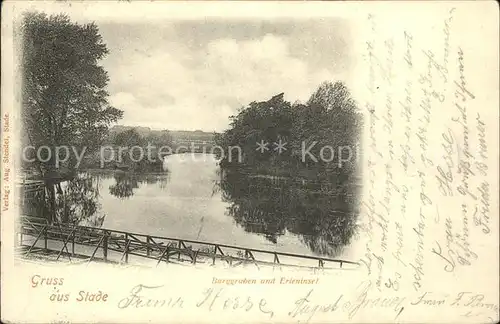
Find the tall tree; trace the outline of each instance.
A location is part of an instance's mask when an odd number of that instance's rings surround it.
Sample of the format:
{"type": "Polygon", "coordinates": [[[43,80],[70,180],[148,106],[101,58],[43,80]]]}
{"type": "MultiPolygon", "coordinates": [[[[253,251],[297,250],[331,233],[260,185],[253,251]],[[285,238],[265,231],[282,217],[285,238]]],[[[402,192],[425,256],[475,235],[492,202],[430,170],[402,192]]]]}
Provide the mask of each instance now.
{"type": "MultiPolygon", "coordinates": [[[[20,28],[22,39],[21,49],[22,53],[21,63],[22,67],[22,115],[24,138],[24,144],[34,146],[36,151],[41,146],[50,147],[52,155],[46,162],[36,161],[38,167],[44,177],[53,172],[55,167],[55,146],[64,146],[76,148],[81,152],[84,146],[89,152],[98,147],[106,134],[109,124],[121,118],[123,112],[110,106],[107,99],[106,87],[109,80],[107,73],[98,63],[109,52],[95,23],[83,24],[72,23],[67,15],[54,15],[50,17],[43,13],[29,12],[23,17],[20,28]]],[[[55,217],[55,183],[49,179],[47,183],[48,217],[51,222],[55,217]]],[[[67,167],[72,168],[75,164],[74,156],[68,162],[67,167]]],[[[46,161],[47,155],[41,159],[46,161]]]]}
{"type": "MultiPolygon", "coordinates": [[[[107,73],[99,63],[108,52],[97,26],[93,23],[83,25],[71,22],[67,15],[54,15],[49,17],[42,13],[29,12],[24,16],[21,24],[22,44],[22,67],[23,71],[22,94],[24,131],[31,145],[38,147],[44,144],[52,148],[59,145],[66,145],[81,148],[85,146],[88,152],[98,147],[106,134],[109,125],[122,117],[122,111],[110,106],[106,89],[109,79],[107,73]]],[[[54,167],[55,157],[43,164],[45,171],[54,167]]]]}

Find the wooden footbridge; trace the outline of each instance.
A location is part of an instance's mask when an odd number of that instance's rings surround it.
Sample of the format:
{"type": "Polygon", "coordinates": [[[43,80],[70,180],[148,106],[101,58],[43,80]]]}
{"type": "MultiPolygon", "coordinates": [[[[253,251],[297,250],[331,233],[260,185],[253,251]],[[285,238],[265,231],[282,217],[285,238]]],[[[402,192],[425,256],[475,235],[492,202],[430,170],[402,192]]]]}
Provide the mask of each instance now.
{"type": "Polygon", "coordinates": [[[351,268],[358,266],[356,262],[312,256],[253,249],[229,245],[133,233],[122,231],[82,226],[56,224],[52,225],[47,223],[44,218],[21,216],[17,225],[18,251],[22,256],[38,253],[51,254],[55,259],[66,258],[70,261],[74,258],[89,263],[93,261],[120,263],[129,263],[131,258],[138,262],[139,258],[145,260],[152,260],[157,266],[162,263],[175,263],[188,262],[193,264],[202,263],[214,265],[219,261],[231,267],[252,264],[258,267],[262,266],[285,267],[300,267],[330,269],[351,268]]]}

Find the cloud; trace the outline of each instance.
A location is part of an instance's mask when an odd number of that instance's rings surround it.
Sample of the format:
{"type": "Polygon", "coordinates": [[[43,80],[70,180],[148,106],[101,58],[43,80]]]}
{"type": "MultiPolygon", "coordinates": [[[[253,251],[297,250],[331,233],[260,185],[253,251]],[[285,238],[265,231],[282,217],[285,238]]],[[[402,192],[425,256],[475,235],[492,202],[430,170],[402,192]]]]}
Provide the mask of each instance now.
{"type": "Polygon", "coordinates": [[[264,100],[280,92],[285,92],[286,97],[291,100],[306,100],[316,86],[329,75],[328,71],[311,71],[305,62],[290,55],[288,48],[288,39],[267,34],[261,39],[239,42],[228,39],[217,40],[208,45],[208,51],[204,70],[198,72],[200,77],[206,80],[211,92],[223,96],[229,94],[239,99],[241,104],[246,104],[255,100],[264,100]]]}
{"type": "Polygon", "coordinates": [[[285,99],[292,101],[298,100],[305,101],[322,81],[333,79],[333,73],[326,68],[313,68],[303,59],[293,56],[290,51],[290,43],[294,38],[267,34],[251,40],[237,40],[230,38],[221,38],[208,41],[204,47],[195,47],[184,45],[180,40],[170,41],[156,37],[157,44],[144,44],[139,40],[126,46],[121,45],[118,55],[113,56],[113,48],[110,49],[110,56],[105,64],[110,76],[111,103],[124,111],[123,124],[150,126],[165,129],[198,129],[222,131],[228,127],[228,117],[235,113],[237,109],[254,101],[265,100],[278,93],[285,92],[285,99]]]}
{"type": "Polygon", "coordinates": [[[110,103],[116,107],[116,108],[123,109],[136,105],[136,101],[135,97],[131,93],[119,92],[119,93],[112,95],[110,99],[110,103]]]}

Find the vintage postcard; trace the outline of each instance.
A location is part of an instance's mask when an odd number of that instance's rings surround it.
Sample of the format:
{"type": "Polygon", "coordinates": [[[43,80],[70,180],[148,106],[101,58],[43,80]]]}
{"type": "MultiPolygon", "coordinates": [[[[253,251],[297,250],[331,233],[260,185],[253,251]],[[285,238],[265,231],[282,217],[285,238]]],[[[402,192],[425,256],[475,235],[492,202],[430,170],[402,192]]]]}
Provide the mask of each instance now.
{"type": "Polygon", "coordinates": [[[499,318],[499,7],[494,1],[406,2],[335,2],[5,1],[2,8],[1,131],[1,318],[3,323],[497,323],[499,318]]]}

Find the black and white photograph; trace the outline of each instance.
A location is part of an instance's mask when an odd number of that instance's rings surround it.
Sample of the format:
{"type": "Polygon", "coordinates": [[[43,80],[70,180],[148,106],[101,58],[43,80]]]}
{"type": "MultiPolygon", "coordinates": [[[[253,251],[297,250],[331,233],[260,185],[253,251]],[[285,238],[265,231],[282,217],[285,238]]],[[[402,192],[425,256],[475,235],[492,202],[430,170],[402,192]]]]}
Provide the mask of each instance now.
{"type": "Polygon", "coordinates": [[[500,102],[498,4],[491,1],[145,1],[34,1],[6,0],[2,6],[1,141],[1,276],[0,321],[7,323],[307,323],[497,323],[499,318],[499,136],[500,102]]]}
{"type": "Polygon", "coordinates": [[[357,263],[349,259],[349,247],[356,234],[359,209],[360,167],[362,114],[349,86],[354,63],[350,58],[349,23],[340,18],[279,20],[210,18],[199,20],[118,23],[107,21],[81,22],[64,13],[54,14],[28,10],[19,21],[20,70],[22,78],[22,166],[19,170],[23,195],[20,231],[20,256],[54,261],[125,262],[154,260],[157,266],[163,262],[188,262],[199,265],[264,266],[352,267],[357,263]]]}

